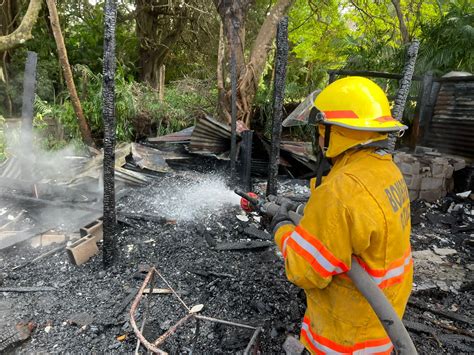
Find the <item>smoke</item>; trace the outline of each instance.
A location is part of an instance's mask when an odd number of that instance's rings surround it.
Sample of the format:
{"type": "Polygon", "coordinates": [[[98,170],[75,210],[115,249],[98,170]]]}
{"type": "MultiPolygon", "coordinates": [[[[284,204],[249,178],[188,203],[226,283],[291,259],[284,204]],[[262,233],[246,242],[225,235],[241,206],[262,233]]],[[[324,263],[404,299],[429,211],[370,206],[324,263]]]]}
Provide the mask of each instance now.
{"type": "Polygon", "coordinates": [[[211,215],[219,214],[225,206],[239,205],[240,197],[227,187],[224,178],[216,175],[200,175],[194,173],[188,174],[182,179],[175,179],[170,183],[157,189],[153,198],[153,207],[156,211],[155,213],[171,219],[183,222],[190,221],[203,221],[211,215]]]}
{"type": "Polygon", "coordinates": [[[14,158],[20,168],[20,173],[19,180],[31,182],[63,182],[71,179],[75,174],[84,158],[78,155],[77,148],[71,144],[59,150],[46,150],[43,145],[44,139],[34,131],[21,131],[9,128],[6,132],[6,145],[7,155],[14,158]]]}
{"type": "MultiPolygon", "coordinates": [[[[88,189],[69,186],[69,181],[81,170],[85,162],[89,159],[82,155],[75,146],[70,145],[58,150],[47,150],[44,146],[44,140],[36,131],[28,131],[22,132],[18,129],[8,128],[5,133],[9,168],[0,172],[0,209],[5,207],[8,211],[5,216],[18,214],[22,210],[26,212],[15,224],[11,225],[12,231],[18,231],[14,241],[18,242],[39,233],[52,229],[58,228],[68,231],[76,231],[79,227],[100,215],[100,206],[97,213],[82,209],[77,201],[86,200],[92,201],[88,207],[95,201],[100,203],[101,194],[89,193],[97,188],[97,181],[89,183],[94,186],[88,189]],[[86,196],[85,190],[89,191],[86,196]],[[38,203],[34,199],[39,199],[38,203]]],[[[0,217],[0,224],[7,222],[0,217]]]]}

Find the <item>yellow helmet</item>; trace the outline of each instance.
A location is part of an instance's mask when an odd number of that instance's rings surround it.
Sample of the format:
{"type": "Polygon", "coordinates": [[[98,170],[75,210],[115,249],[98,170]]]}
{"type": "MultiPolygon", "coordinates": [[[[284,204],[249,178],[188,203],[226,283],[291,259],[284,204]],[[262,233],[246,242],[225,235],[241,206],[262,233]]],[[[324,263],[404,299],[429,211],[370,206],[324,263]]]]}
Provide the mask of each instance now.
{"type": "Polygon", "coordinates": [[[392,117],[388,100],[382,89],[374,82],[366,78],[353,76],[337,80],[320,92],[314,92],[299,106],[288,117],[283,123],[285,127],[304,124],[324,124],[341,126],[350,129],[366,131],[381,132],[401,131],[408,128],[392,117]]]}

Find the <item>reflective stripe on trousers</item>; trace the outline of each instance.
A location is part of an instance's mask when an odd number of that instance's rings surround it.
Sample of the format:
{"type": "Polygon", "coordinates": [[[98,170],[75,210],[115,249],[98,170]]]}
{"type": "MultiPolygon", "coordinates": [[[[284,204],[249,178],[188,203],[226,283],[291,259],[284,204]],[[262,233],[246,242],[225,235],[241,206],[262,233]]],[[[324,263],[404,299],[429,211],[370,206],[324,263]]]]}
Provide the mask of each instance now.
{"type": "Polygon", "coordinates": [[[388,337],[380,339],[365,341],[367,342],[357,343],[352,346],[346,346],[338,344],[328,339],[314,333],[311,329],[309,319],[305,317],[302,326],[301,335],[306,341],[311,348],[312,351],[318,354],[356,354],[360,355],[365,354],[390,354],[393,347],[392,343],[388,337]]]}

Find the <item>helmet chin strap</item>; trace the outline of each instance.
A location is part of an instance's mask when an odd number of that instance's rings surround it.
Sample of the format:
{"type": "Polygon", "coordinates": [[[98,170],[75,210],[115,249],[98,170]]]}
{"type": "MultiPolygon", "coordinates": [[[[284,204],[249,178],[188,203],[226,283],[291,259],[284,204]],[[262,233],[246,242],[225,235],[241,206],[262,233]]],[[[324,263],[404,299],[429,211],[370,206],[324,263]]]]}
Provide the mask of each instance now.
{"type": "Polygon", "coordinates": [[[329,147],[330,139],[331,125],[325,125],[324,142],[324,146],[322,147],[318,168],[317,170],[316,183],[315,187],[319,187],[322,182],[322,178],[324,171],[330,169],[331,165],[327,157],[326,156],[326,151],[327,151],[329,147]]]}

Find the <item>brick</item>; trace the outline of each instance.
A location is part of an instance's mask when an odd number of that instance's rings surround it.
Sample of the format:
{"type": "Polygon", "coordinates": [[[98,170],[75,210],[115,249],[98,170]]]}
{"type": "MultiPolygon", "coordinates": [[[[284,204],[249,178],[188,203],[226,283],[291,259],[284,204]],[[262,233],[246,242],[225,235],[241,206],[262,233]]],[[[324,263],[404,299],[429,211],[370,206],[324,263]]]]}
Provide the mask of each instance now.
{"type": "Polygon", "coordinates": [[[423,179],[422,177],[420,189],[426,191],[439,189],[444,188],[445,183],[445,179],[444,178],[432,177],[424,177],[423,179]]]}
{"type": "Polygon", "coordinates": [[[422,177],[419,175],[405,175],[404,173],[404,178],[408,189],[415,190],[419,190],[421,186],[422,177]]]}
{"type": "Polygon", "coordinates": [[[447,191],[442,188],[438,188],[440,189],[435,189],[424,191],[420,191],[419,198],[425,200],[429,202],[434,202],[441,198],[442,197],[446,196],[446,192],[447,191]]]}
{"type": "Polygon", "coordinates": [[[98,219],[81,228],[80,229],[80,233],[81,237],[83,237],[87,235],[91,235],[95,238],[95,242],[97,242],[103,239],[103,221],[100,219],[98,219]]]}
{"type": "Polygon", "coordinates": [[[88,261],[88,260],[99,252],[94,236],[90,235],[86,235],[72,244],[66,248],[67,253],[71,263],[78,266],[83,264],[88,261]]]}

